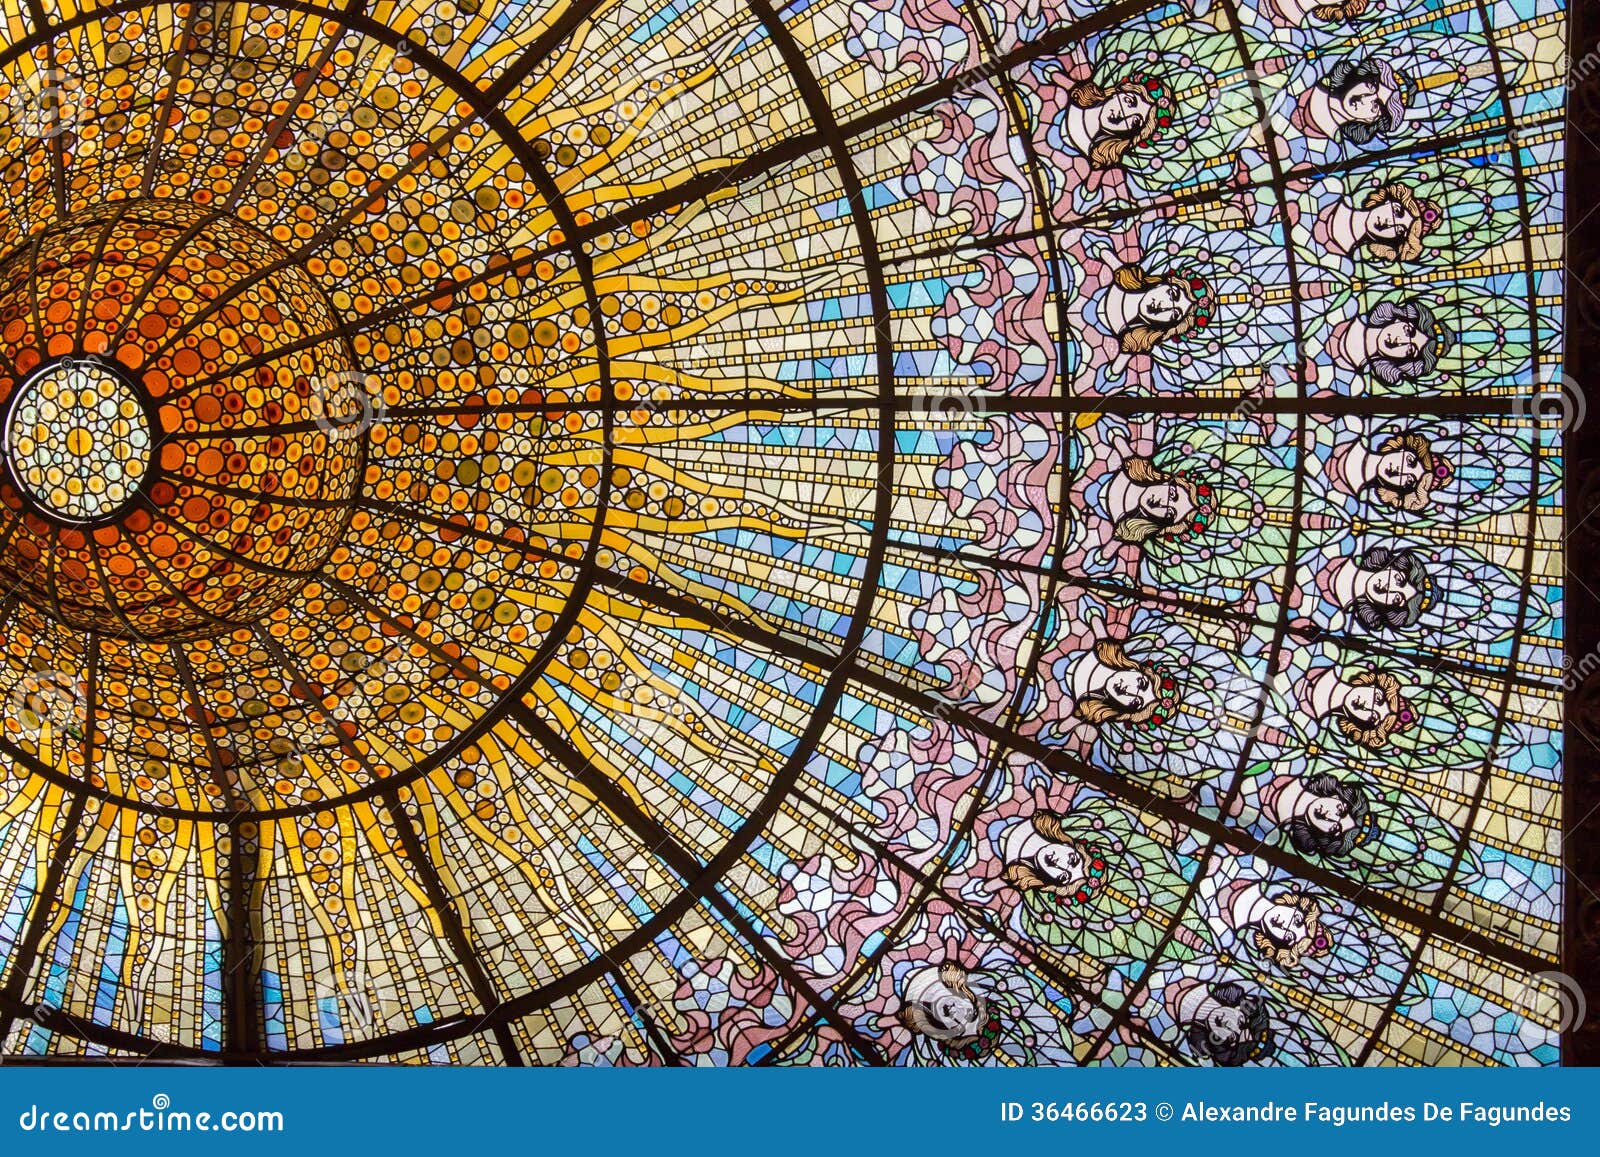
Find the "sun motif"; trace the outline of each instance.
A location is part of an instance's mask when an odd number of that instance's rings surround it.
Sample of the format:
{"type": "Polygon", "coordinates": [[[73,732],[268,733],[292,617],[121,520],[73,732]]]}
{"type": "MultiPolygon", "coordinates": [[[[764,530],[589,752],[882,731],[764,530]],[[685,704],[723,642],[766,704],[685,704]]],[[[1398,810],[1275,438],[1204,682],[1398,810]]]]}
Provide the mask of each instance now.
{"type": "MultiPolygon", "coordinates": [[[[730,320],[800,300],[801,281],[756,268],[693,277],[640,262],[728,190],[605,223],[616,202],[662,186],[626,172],[637,129],[705,69],[619,108],[556,93],[558,68],[521,99],[540,104],[517,128],[481,104],[433,43],[302,9],[183,5],[114,15],[24,43],[17,70],[51,53],[76,76],[75,107],[94,111],[57,136],[11,139],[25,185],[63,195],[12,206],[0,283],[0,392],[6,407],[0,560],[11,693],[35,707],[8,722],[8,818],[80,812],[95,800],[82,850],[116,865],[122,975],[104,1023],[114,1034],[204,1051],[229,1042],[212,1005],[249,1004],[221,1018],[257,1048],[273,1032],[288,1051],[322,1046],[318,1008],[384,977],[390,997],[373,1016],[403,1016],[392,954],[430,952],[393,941],[461,936],[418,856],[441,840],[471,838],[522,876],[527,937],[498,946],[526,973],[625,931],[632,918],[575,910],[561,863],[578,854],[569,825],[613,792],[648,812],[646,781],[671,782],[670,759],[641,777],[628,732],[710,765],[729,801],[753,801],[772,782],[778,757],[711,717],[634,635],[667,613],[639,592],[651,588],[757,626],[764,616],[730,589],[695,577],[710,559],[666,556],[683,536],[790,539],[843,526],[695,467],[674,449],[749,425],[751,411],[718,407],[720,393],[782,401],[794,388],[659,356],[730,320]],[[224,967],[181,982],[206,997],[189,1006],[147,996],[184,970],[185,943],[213,943],[224,967]],[[388,932],[363,894],[374,887],[423,923],[388,932]],[[176,35],[191,63],[171,74],[142,61],[176,35]],[[304,923],[280,929],[268,913],[287,887],[304,923]],[[266,974],[279,987],[277,1023],[260,1013],[266,974]],[[154,99],[134,99],[138,68],[154,99]]],[[[482,1000],[481,976],[443,1003],[482,1000]]]]}

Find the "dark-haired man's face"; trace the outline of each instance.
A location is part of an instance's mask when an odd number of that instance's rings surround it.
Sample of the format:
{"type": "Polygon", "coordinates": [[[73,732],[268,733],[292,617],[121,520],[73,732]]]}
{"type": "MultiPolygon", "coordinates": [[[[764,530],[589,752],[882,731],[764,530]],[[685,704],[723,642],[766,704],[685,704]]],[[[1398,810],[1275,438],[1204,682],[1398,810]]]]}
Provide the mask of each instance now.
{"type": "Polygon", "coordinates": [[[1367,584],[1367,598],[1376,605],[1390,607],[1402,607],[1408,604],[1418,593],[1417,589],[1405,572],[1394,567],[1375,572],[1367,584]]]}
{"type": "Polygon", "coordinates": [[[1354,821],[1345,802],[1337,797],[1314,797],[1305,812],[1305,818],[1312,828],[1322,833],[1332,835],[1340,835],[1353,829],[1354,821]]]}
{"type": "Polygon", "coordinates": [[[1362,81],[1352,86],[1339,102],[1348,121],[1366,124],[1375,124],[1380,120],[1392,93],[1373,82],[1362,81]]]}
{"type": "Polygon", "coordinates": [[[1427,344],[1428,338],[1411,321],[1397,320],[1388,323],[1381,327],[1377,336],[1377,347],[1384,356],[1396,361],[1408,361],[1418,356],[1427,344]]]}
{"type": "Polygon", "coordinates": [[[1236,1045],[1246,1039],[1248,1031],[1245,1009],[1218,1005],[1209,1012],[1204,1021],[1209,1044],[1217,1051],[1236,1045]]]}

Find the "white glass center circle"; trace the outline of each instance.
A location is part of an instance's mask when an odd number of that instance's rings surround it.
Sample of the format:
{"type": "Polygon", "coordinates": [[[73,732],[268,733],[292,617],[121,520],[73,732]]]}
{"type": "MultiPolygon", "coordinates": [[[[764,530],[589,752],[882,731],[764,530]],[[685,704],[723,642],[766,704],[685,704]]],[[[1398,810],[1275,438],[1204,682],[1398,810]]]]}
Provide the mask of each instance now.
{"type": "Polygon", "coordinates": [[[70,521],[93,521],[118,511],[136,492],[150,464],[152,441],[147,415],[133,387],[108,369],[92,362],[72,361],[49,366],[24,384],[7,411],[3,445],[13,478],[42,509],[70,521]]]}

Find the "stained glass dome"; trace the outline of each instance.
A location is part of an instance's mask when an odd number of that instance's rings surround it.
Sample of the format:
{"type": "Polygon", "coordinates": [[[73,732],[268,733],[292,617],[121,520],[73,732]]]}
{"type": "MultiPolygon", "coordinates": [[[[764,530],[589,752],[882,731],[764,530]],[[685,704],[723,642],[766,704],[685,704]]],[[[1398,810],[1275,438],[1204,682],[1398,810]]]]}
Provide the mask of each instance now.
{"type": "Polygon", "coordinates": [[[31,0],[0,14],[0,1055],[38,1060],[673,1065],[1552,1065],[1574,996],[1561,968],[1561,447],[1583,404],[1561,369],[1564,14],[1558,2],[1089,0],[373,0],[369,4],[31,0]]]}

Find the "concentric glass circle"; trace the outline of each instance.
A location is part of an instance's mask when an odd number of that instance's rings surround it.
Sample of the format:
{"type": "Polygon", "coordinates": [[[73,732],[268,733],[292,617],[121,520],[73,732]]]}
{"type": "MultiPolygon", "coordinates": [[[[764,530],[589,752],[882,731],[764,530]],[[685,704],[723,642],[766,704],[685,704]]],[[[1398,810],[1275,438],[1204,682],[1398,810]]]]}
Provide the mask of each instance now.
{"type": "Polygon", "coordinates": [[[63,519],[78,522],[96,522],[115,514],[134,496],[149,469],[153,441],[147,411],[136,391],[121,375],[96,362],[67,360],[47,367],[23,385],[6,416],[3,449],[12,477],[41,508],[63,519]]]}
{"type": "Polygon", "coordinates": [[[372,376],[360,371],[321,288],[276,242],[226,216],[172,198],[131,205],[88,205],[0,264],[0,374],[7,469],[0,478],[0,583],[59,623],[109,636],[158,642],[248,626],[304,588],[340,540],[350,516],[373,419],[372,376]]]}

